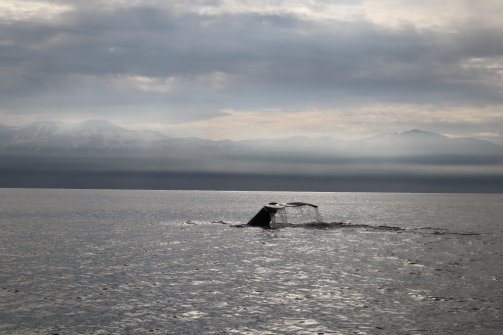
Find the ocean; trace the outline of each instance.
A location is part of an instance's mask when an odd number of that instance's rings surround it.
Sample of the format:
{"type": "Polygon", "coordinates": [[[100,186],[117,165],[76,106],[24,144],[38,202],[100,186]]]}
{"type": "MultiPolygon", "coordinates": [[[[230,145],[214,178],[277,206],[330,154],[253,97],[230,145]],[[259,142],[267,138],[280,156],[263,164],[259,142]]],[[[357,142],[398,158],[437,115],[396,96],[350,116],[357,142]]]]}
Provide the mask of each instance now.
{"type": "Polygon", "coordinates": [[[0,334],[485,334],[501,334],[503,330],[503,194],[316,193],[266,192],[94,190],[0,189],[0,334]],[[317,204],[325,223],[346,222],[319,226],[288,227],[274,230],[239,226],[245,223],[267,202],[301,201],[317,204]]]}

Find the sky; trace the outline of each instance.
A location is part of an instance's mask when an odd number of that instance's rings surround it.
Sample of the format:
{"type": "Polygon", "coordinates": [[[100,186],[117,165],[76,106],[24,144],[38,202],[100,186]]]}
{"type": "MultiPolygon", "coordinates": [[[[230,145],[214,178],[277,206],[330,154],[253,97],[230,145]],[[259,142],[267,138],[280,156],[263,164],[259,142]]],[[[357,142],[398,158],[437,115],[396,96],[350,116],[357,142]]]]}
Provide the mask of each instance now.
{"type": "Polygon", "coordinates": [[[441,1],[377,0],[303,1],[287,0],[195,0],[191,1],[137,0],[10,1],[0,0],[0,123],[15,125],[44,120],[75,123],[90,119],[105,119],[128,128],[158,130],[175,137],[192,136],[211,139],[279,138],[297,135],[351,139],[416,128],[424,129],[455,137],[472,136],[503,144],[503,36],[503,1],[487,0],[445,0],[441,1]]]}

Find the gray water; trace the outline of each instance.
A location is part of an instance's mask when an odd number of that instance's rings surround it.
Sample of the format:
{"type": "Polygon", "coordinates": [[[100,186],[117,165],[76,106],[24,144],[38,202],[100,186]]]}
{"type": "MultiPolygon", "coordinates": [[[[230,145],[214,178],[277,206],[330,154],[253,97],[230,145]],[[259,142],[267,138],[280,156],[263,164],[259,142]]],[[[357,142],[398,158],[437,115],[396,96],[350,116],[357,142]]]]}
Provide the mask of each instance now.
{"type": "Polygon", "coordinates": [[[501,334],[503,327],[503,241],[503,195],[343,193],[59,190],[0,189],[0,334],[501,334]],[[270,230],[234,227],[248,221],[263,204],[272,201],[303,201],[318,204],[325,222],[347,221],[345,225],[331,225],[270,230]]]}

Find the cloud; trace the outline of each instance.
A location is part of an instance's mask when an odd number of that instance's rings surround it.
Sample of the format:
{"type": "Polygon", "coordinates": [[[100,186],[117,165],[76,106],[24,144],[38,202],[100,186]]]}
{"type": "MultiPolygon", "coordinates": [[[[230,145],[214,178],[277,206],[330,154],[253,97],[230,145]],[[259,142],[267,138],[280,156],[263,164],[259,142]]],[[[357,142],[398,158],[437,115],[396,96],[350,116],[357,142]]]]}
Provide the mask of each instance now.
{"type": "Polygon", "coordinates": [[[0,20],[11,23],[22,22],[42,22],[49,23],[58,19],[64,14],[72,10],[74,8],[67,4],[55,4],[47,2],[37,1],[32,1],[0,0],[0,20]]]}
{"type": "Polygon", "coordinates": [[[391,29],[398,29],[409,26],[419,30],[443,30],[454,32],[468,22],[476,21],[481,25],[503,27],[499,15],[503,8],[503,4],[490,0],[481,0],[476,2],[468,0],[446,0],[441,2],[433,0],[425,0],[418,2],[413,2],[405,0],[335,0],[327,1],[305,0],[272,0],[267,1],[247,0],[197,0],[188,2],[155,0],[117,1],[107,1],[104,7],[113,8],[148,6],[167,9],[178,14],[193,14],[210,17],[253,15],[262,16],[288,16],[314,22],[327,21],[359,22],[364,21],[383,27],[391,29]],[[482,16],[484,21],[480,22],[482,16]]]}
{"type": "Polygon", "coordinates": [[[219,71],[213,73],[194,75],[163,77],[151,77],[125,74],[123,75],[118,75],[107,78],[108,83],[118,89],[132,89],[149,92],[162,93],[168,93],[177,90],[190,90],[194,92],[203,89],[216,90],[224,88],[231,80],[231,76],[219,71]]]}
{"type": "Polygon", "coordinates": [[[348,139],[356,139],[387,132],[399,132],[417,127],[443,132],[453,137],[470,136],[489,139],[499,143],[503,143],[503,134],[496,129],[503,129],[503,106],[483,107],[478,106],[464,107],[435,106],[396,104],[376,104],[370,105],[329,109],[287,110],[275,109],[253,110],[222,110],[220,114],[208,119],[184,122],[174,125],[150,126],[174,136],[188,135],[192,136],[203,135],[208,138],[220,140],[225,139],[239,140],[244,139],[267,138],[282,138],[297,135],[316,137],[327,136],[348,139]],[[483,133],[481,129],[492,129],[493,132],[483,133]]]}
{"type": "Polygon", "coordinates": [[[334,132],[350,135],[385,131],[391,128],[428,126],[432,130],[451,133],[497,133],[502,120],[497,115],[503,104],[502,83],[503,46],[501,40],[503,25],[498,16],[503,5],[489,0],[474,1],[457,0],[412,2],[395,0],[337,1],[257,1],[211,0],[189,1],[87,1],[75,0],[69,5],[67,1],[0,1],[0,94],[3,118],[35,119],[50,116],[63,119],[107,118],[120,123],[172,124],[171,131],[218,138],[251,135],[247,123],[256,125],[263,136],[272,137],[282,134],[323,134],[334,132]],[[284,121],[287,113],[294,115],[293,120],[284,121]],[[261,118],[270,122],[259,127],[261,118]],[[367,125],[371,119],[375,126],[367,125]]]}
{"type": "Polygon", "coordinates": [[[469,78],[466,80],[472,80],[479,84],[494,88],[503,94],[503,56],[501,57],[476,57],[467,59],[462,61],[459,66],[466,70],[467,72],[475,74],[471,79],[469,78]]]}

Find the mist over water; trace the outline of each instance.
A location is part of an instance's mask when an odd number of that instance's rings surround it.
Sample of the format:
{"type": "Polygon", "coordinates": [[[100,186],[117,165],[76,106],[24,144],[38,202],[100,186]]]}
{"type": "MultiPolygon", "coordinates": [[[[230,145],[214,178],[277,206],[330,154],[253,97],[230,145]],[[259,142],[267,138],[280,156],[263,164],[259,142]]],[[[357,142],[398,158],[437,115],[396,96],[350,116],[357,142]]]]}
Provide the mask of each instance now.
{"type": "Polygon", "coordinates": [[[269,192],[137,191],[0,189],[0,334],[77,333],[236,334],[498,334],[503,326],[502,263],[502,195],[468,194],[311,193],[269,192]],[[327,225],[273,230],[234,227],[247,222],[266,202],[302,201],[317,204],[327,225]],[[329,223],[343,221],[344,225],[329,223]]]}

